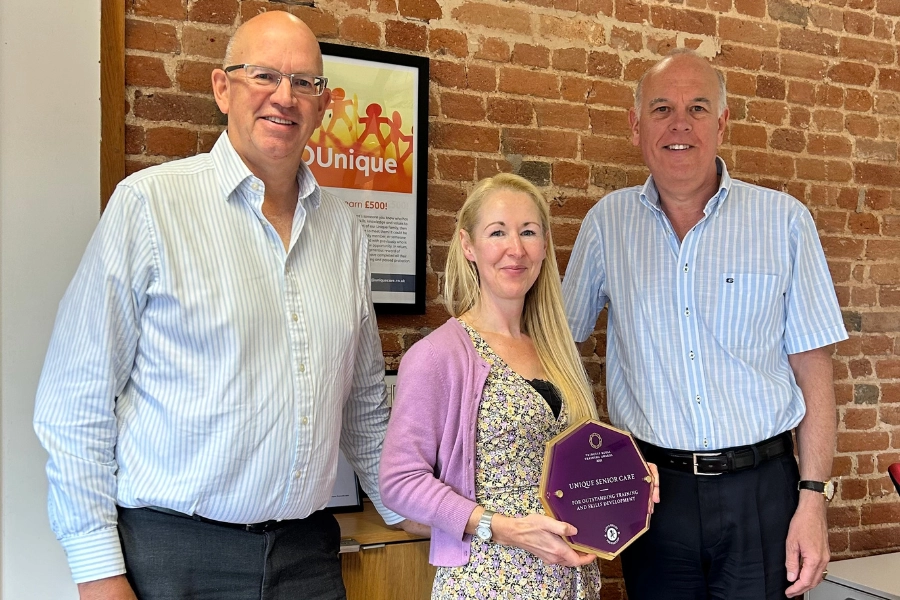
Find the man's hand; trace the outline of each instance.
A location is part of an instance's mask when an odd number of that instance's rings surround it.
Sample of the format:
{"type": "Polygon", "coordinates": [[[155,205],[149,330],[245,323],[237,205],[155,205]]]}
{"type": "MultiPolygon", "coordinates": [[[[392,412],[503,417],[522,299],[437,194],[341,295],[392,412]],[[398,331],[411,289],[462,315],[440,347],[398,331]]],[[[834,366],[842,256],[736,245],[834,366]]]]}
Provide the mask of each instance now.
{"type": "Polygon", "coordinates": [[[786,591],[787,597],[800,596],[821,582],[830,557],[827,528],[825,501],[824,496],[808,491],[801,491],[799,505],[791,521],[786,542],[786,556],[787,580],[793,583],[786,591]]]}
{"type": "Polygon", "coordinates": [[[402,522],[389,526],[396,529],[401,529],[410,534],[423,537],[431,537],[431,528],[428,526],[405,518],[402,522]]]}
{"type": "Polygon", "coordinates": [[[78,584],[79,596],[80,600],[138,600],[124,574],[103,579],[78,584]]]}

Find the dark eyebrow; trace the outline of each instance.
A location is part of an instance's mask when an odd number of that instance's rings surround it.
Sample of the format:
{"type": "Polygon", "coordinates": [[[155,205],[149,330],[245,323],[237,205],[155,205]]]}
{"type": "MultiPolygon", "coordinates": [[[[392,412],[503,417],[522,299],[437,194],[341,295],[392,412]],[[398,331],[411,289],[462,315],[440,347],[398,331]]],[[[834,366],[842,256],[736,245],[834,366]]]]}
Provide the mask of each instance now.
{"type": "MultiPolygon", "coordinates": [[[[649,105],[651,108],[656,105],[670,102],[669,99],[662,97],[658,97],[650,100],[649,105]]],[[[711,100],[705,97],[697,97],[692,100],[692,103],[700,103],[711,107],[712,103],[711,100]]]]}

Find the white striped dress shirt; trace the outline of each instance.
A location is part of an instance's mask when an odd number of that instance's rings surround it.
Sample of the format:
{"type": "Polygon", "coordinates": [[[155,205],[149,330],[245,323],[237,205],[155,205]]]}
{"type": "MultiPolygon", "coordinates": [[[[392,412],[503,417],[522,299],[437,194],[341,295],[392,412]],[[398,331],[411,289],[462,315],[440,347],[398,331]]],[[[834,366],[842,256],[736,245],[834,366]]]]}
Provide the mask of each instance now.
{"type": "Polygon", "coordinates": [[[594,329],[599,313],[608,302],[607,349],[607,395],[610,421],[643,440],[662,447],[698,451],[755,443],[795,427],[805,415],[805,404],[788,362],[787,355],[824,346],[847,338],[828,267],[811,215],[799,201],[785,194],[731,179],[719,158],[720,187],[704,208],[704,216],[680,241],[662,210],[652,176],[644,186],[620,190],[605,197],[588,212],[576,241],[563,284],[567,315],[575,340],[583,341],[594,329]]]}
{"type": "Polygon", "coordinates": [[[210,153],[146,169],[127,178],[117,187],[60,307],[37,393],[34,427],[49,455],[49,520],[67,553],[76,583],[124,573],[115,507],[156,506],[233,523],[302,518],[327,505],[332,490],[340,445],[381,514],[392,524],[402,519],[381,506],[377,483],[378,462],[388,418],[380,340],[371,302],[366,239],[362,228],[343,201],[321,190],[304,164],[299,171],[300,195],[288,250],[262,213],[264,183],[249,172],[224,133],[210,153]]]}

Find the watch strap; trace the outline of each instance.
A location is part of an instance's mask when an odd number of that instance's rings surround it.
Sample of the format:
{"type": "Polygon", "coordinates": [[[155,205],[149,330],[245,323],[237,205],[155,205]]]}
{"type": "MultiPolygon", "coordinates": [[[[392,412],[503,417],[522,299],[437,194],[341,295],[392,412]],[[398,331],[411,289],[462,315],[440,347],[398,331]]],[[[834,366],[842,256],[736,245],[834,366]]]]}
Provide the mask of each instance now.
{"type": "Polygon", "coordinates": [[[476,532],[479,538],[485,541],[490,541],[492,537],[491,521],[495,513],[496,512],[485,508],[476,527],[476,532]]]}
{"type": "Polygon", "coordinates": [[[800,490],[809,490],[823,495],[826,499],[830,501],[834,495],[834,487],[831,481],[824,481],[802,480],[798,482],[797,489],[800,490]]]}

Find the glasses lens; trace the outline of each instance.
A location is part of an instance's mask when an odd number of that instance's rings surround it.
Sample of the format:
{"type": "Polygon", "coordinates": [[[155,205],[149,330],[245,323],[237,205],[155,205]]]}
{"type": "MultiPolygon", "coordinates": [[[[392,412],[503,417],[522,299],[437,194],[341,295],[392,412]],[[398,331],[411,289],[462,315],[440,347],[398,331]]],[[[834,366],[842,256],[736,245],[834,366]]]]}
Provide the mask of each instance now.
{"type": "Polygon", "coordinates": [[[318,95],[318,87],[316,84],[316,77],[314,76],[302,74],[293,74],[292,79],[292,89],[295,94],[302,95],[318,95]]]}
{"type": "Polygon", "coordinates": [[[281,78],[281,74],[277,71],[263,67],[252,65],[245,65],[244,71],[248,79],[254,83],[265,87],[269,87],[273,88],[277,86],[281,78]]]}

